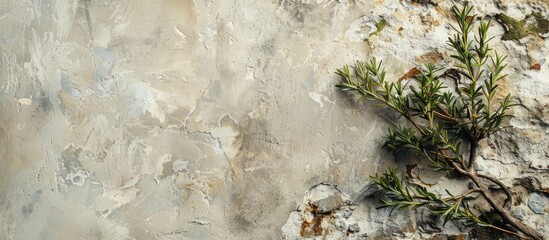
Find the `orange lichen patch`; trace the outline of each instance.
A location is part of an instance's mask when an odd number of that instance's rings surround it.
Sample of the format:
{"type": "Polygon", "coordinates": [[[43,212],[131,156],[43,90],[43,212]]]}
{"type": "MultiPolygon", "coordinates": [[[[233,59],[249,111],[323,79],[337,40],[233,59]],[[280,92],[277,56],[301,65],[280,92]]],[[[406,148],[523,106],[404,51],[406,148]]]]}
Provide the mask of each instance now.
{"type": "Polygon", "coordinates": [[[466,240],[465,236],[460,234],[460,235],[455,236],[455,240],[466,240]]]}
{"type": "Polygon", "coordinates": [[[311,203],[308,203],[306,210],[306,212],[310,212],[313,216],[312,220],[303,219],[301,226],[300,232],[300,236],[306,238],[318,236],[325,236],[331,233],[331,229],[322,229],[322,223],[326,218],[331,219],[333,212],[323,213],[318,211],[318,207],[311,203]]]}
{"type": "Polygon", "coordinates": [[[541,65],[538,63],[533,65],[529,68],[532,70],[540,71],[541,69],[541,65]]]}
{"type": "Polygon", "coordinates": [[[427,53],[426,53],[416,57],[416,60],[423,63],[430,63],[434,64],[440,61],[444,58],[443,54],[437,51],[432,51],[427,53]]]}
{"type": "Polygon", "coordinates": [[[420,70],[417,68],[413,68],[408,71],[408,72],[398,79],[398,82],[400,82],[400,81],[415,77],[416,76],[420,74],[420,70]]]}
{"type": "Polygon", "coordinates": [[[452,10],[450,9],[452,8],[442,7],[440,5],[436,5],[438,6],[434,7],[435,11],[439,14],[441,18],[446,19],[455,19],[455,15],[454,17],[452,10]]]}
{"type": "Polygon", "coordinates": [[[311,222],[303,221],[302,225],[301,226],[300,235],[303,237],[307,237],[320,236],[323,234],[323,230],[321,226],[322,220],[324,219],[315,217],[311,222]]]}

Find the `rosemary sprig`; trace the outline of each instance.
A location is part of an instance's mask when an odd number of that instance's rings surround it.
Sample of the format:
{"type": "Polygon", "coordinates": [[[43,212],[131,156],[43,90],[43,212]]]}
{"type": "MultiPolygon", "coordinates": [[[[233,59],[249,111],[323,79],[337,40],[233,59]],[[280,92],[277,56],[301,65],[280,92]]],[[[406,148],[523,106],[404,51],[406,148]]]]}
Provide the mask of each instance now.
{"type": "Polygon", "coordinates": [[[388,107],[406,119],[411,126],[400,126],[389,130],[384,147],[397,156],[406,152],[415,153],[419,161],[426,161],[431,168],[437,171],[448,172],[454,171],[469,178],[476,186],[470,190],[457,196],[442,197],[430,192],[424,186],[413,186],[398,177],[393,169],[380,176],[376,175],[371,177],[385,195],[381,199],[382,207],[390,207],[394,210],[399,209],[426,207],[435,215],[443,219],[445,224],[451,220],[459,220],[465,223],[496,229],[522,238],[545,239],[540,233],[512,216],[507,208],[497,204],[495,196],[484,181],[488,181],[501,187],[507,196],[507,205],[512,202],[512,196],[508,188],[495,178],[477,173],[474,167],[479,141],[502,129],[504,120],[510,116],[506,112],[512,107],[510,94],[498,101],[495,97],[501,80],[506,76],[503,72],[506,66],[504,56],[500,55],[490,47],[488,33],[492,21],[476,23],[476,16],[472,14],[474,8],[467,4],[462,8],[452,7],[458,25],[453,27],[455,34],[448,38],[448,44],[455,51],[451,56],[455,61],[455,65],[450,70],[456,72],[465,80],[458,85],[457,92],[446,90],[445,74],[437,74],[443,69],[427,63],[415,78],[415,86],[404,84],[400,81],[389,81],[385,80],[386,72],[382,63],[374,58],[365,62],[357,61],[353,67],[346,65],[336,72],[344,80],[336,86],[343,90],[358,94],[364,99],[375,101],[382,107],[388,107]],[[511,228],[500,228],[482,220],[482,212],[476,214],[469,209],[468,200],[474,192],[478,192],[511,228]],[[463,154],[467,147],[469,155],[463,154]]]}

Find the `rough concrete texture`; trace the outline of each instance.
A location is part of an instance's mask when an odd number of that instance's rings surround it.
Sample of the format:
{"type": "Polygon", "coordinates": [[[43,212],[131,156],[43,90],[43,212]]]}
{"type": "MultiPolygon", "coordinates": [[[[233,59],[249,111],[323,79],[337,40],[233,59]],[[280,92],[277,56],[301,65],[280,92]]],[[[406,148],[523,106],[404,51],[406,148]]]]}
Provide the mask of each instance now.
{"type": "MultiPolygon", "coordinates": [[[[266,239],[318,237],[316,226],[322,235],[333,238],[420,238],[439,233],[436,226],[423,226],[421,211],[388,216],[390,211],[378,210],[375,198],[364,198],[369,176],[394,164],[394,159],[381,148],[386,129],[397,121],[368,103],[358,102],[334,89],[336,68],[372,56],[385,61],[389,79],[396,79],[426,60],[445,66],[450,52],[445,42],[450,32],[452,1],[386,0],[279,0],[275,1],[105,0],[0,0],[0,239],[266,239]],[[310,208],[311,199],[323,203],[325,208],[321,213],[310,208]],[[330,220],[315,224],[314,219],[330,215],[330,220]]],[[[549,39],[543,34],[529,34],[518,40],[500,41],[506,29],[501,23],[493,22],[494,48],[509,55],[503,92],[511,92],[519,103],[507,129],[484,143],[479,163],[486,173],[497,177],[509,185],[515,184],[519,199],[516,214],[548,235],[549,211],[546,203],[549,190],[549,61],[549,39]],[[528,207],[530,192],[537,192],[535,213],[528,207]]],[[[502,13],[519,21],[533,11],[549,18],[549,4],[544,0],[474,0],[475,10],[481,19],[502,13]]],[[[432,178],[444,187],[456,184],[440,178],[432,178]]]]}

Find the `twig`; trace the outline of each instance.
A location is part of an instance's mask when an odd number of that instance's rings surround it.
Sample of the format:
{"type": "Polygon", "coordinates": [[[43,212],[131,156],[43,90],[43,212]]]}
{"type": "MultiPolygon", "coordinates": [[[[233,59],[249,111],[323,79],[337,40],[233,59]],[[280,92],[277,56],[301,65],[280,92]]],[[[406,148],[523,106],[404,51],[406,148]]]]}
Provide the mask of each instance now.
{"type": "Polygon", "coordinates": [[[507,186],[497,179],[490,176],[485,175],[476,173],[478,174],[476,175],[481,178],[483,178],[492,182],[499,186],[505,193],[507,197],[504,206],[508,208],[512,206],[514,203],[513,197],[511,192],[507,186]]]}
{"type": "Polygon", "coordinates": [[[458,199],[463,198],[470,194],[474,192],[481,192],[481,189],[479,188],[475,188],[471,189],[459,195],[451,197],[445,198],[444,201],[446,201],[458,199]]]}

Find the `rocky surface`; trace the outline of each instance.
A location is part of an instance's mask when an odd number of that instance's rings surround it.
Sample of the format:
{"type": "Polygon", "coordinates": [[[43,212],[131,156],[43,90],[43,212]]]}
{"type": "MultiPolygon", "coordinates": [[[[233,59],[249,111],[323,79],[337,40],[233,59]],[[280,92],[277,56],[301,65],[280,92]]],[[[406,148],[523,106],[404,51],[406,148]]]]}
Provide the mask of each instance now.
{"type": "MultiPolygon", "coordinates": [[[[0,239],[257,239],[344,238],[413,239],[460,234],[462,230],[452,225],[442,235],[438,223],[428,224],[422,211],[389,215],[389,210],[380,210],[368,187],[369,176],[395,164],[394,159],[381,148],[386,128],[398,121],[367,103],[358,102],[333,88],[338,78],[333,72],[344,64],[374,56],[385,61],[389,79],[397,79],[422,62],[448,65],[449,50],[445,42],[450,32],[452,1],[384,0],[375,1],[347,0],[208,1],[84,0],[19,1],[0,0],[0,239]]],[[[549,15],[549,3],[544,0],[473,0],[479,19],[499,16],[492,26],[493,48],[508,55],[508,66],[502,94],[512,93],[519,106],[514,107],[510,127],[483,143],[479,168],[511,186],[518,197],[515,214],[548,235],[549,141],[549,40],[544,24],[549,15]],[[510,29],[527,29],[527,33],[509,35],[510,29]]],[[[454,182],[435,176],[421,178],[438,183],[442,189],[456,186],[454,182]]]]}

